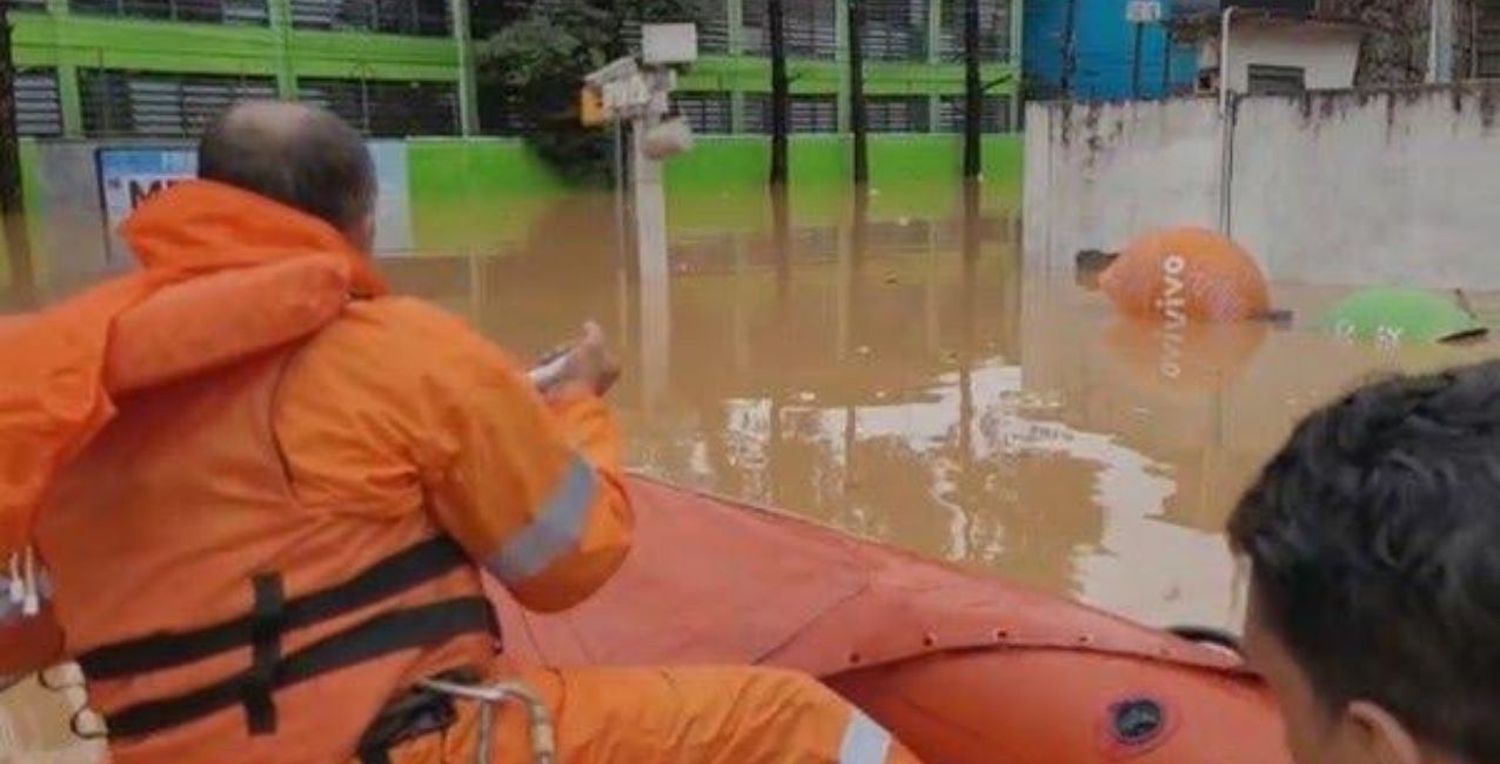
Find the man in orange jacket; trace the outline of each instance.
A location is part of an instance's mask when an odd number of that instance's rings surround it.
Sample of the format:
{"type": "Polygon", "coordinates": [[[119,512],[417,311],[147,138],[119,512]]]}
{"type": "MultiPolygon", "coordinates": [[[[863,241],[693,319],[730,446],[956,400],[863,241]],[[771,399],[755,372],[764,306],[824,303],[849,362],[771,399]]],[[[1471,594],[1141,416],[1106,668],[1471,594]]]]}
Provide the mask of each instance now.
{"type": "MultiPolygon", "coordinates": [[[[38,620],[0,593],[0,675],[63,656],[80,662],[117,762],[276,761],[518,762],[555,755],[559,761],[848,762],[915,761],[882,728],[808,677],[749,668],[516,670],[496,655],[497,628],[480,577],[494,575],[528,608],[559,611],[582,600],[608,580],[628,552],[631,512],[620,469],[616,424],[601,398],[616,373],[593,326],[541,387],[507,356],[456,320],[417,300],[389,297],[370,264],[376,177],[359,137],[327,112],[291,104],[254,103],[237,106],[210,128],[200,147],[200,180],[179,184],[144,204],[122,230],[145,270],[43,315],[55,337],[85,350],[0,342],[0,354],[45,369],[42,385],[30,416],[0,415],[0,434],[55,447],[45,486],[0,483],[0,510],[25,510],[28,490],[44,498],[21,527],[50,573],[50,599],[38,620]],[[224,337],[212,360],[184,361],[183,335],[210,316],[188,296],[211,280],[228,295],[265,288],[264,272],[335,259],[353,297],[333,321],[301,341],[270,346],[253,332],[278,316],[245,316],[246,332],[224,337]],[[517,699],[497,705],[492,724],[481,705],[455,693],[508,681],[517,699]],[[130,329],[118,318],[134,307],[155,308],[157,330],[130,329]],[[146,380],[125,393],[110,386],[126,378],[146,380]],[[63,634],[67,651],[58,656],[48,632],[63,634]]],[[[40,458],[12,449],[0,462],[40,458]]]]}

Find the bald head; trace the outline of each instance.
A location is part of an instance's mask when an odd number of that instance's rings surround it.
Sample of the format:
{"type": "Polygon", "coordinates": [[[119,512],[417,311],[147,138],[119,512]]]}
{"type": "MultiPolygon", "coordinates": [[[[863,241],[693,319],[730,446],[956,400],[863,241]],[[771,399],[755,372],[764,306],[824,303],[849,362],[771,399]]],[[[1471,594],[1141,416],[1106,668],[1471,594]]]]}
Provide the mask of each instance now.
{"type": "Polygon", "coordinates": [[[328,111],[307,105],[275,101],[246,101],[233,106],[213,122],[200,141],[198,153],[198,176],[248,190],[322,219],[337,228],[361,248],[368,248],[377,182],[372,161],[359,134],[328,111]]]}

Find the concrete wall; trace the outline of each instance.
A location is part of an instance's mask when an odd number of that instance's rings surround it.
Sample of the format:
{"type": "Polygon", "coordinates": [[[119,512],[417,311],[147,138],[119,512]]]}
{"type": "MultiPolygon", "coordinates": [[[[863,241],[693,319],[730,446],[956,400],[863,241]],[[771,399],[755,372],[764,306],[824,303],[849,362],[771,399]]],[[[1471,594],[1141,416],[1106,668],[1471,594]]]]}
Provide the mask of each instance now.
{"type": "MultiPolygon", "coordinates": [[[[1359,60],[1362,31],[1353,27],[1243,23],[1235,26],[1231,38],[1229,79],[1232,90],[1243,93],[1249,91],[1249,69],[1251,65],[1268,65],[1300,68],[1304,70],[1306,88],[1314,90],[1345,89],[1353,86],[1359,60]]],[[[1220,55],[1218,41],[1214,40],[1203,47],[1200,66],[1207,68],[1218,68],[1220,55]]]]}
{"type": "MultiPolygon", "coordinates": [[[[1231,231],[1278,280],[1333,284],[1391,284],[1500,289],[1500,215],[1495,215],[1493,199],[1500,198],[1500,89],[1462,86],[1373,93],[1342,92],[1243,99],[1238,108],[1230,188],[1231,231]]],[[[1026,156],[1026,254],[1032,267],[1071,268],[1075,253],[1085,248],[1119,249],[1149,227],[1185,224],[1218,226],[1220,122],[1212,99],[1194,99],[1159,103],[1090,105],[1036,104],[1031,107],[1026,156]]]]}
{"type": "Polygon", "coordinates": [[[1217,172],[1220,151],[1217,106],[1212,99],[1179,99],[1170,101],[1099,104],[1033,104],[1028,107],[1024,180],[1024,237],[1028,266],[1071,267],[1075,252],[1091,248],[1118,249],[1137,233],[1155,227],[1182,224],[1214,226],[1219,207],[1217,172]]]}

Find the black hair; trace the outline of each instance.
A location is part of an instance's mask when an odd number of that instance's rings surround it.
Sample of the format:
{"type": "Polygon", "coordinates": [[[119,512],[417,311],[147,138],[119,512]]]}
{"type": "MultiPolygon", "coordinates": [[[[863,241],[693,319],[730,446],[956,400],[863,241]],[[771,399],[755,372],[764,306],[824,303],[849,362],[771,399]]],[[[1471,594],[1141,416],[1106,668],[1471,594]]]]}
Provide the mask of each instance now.
{"type": "Polygon", "coordinates": [[[1259,612],[1308,676],[1320,702],[1333,712],[1358,699],[1377,703],[1402,721],[1423,743],[1475,762],[1500,762],[1500,361],[1432,375],[1399,377],[1371,384],[1306,418],[1240,501],[1228,525],[1232,545],[1250,559],[1259,612]]]}
{"type": "Polygon", "coordinates": [[[204,133],[198,148],[198,173],[201,178],[217,181],[251,191],[322,219],[342,231],[350,229],[373,210],[377,187],[374,165],[360,135],[331,112],[313,106],[250,101],[236,105],[219,116],[204,133]]]}

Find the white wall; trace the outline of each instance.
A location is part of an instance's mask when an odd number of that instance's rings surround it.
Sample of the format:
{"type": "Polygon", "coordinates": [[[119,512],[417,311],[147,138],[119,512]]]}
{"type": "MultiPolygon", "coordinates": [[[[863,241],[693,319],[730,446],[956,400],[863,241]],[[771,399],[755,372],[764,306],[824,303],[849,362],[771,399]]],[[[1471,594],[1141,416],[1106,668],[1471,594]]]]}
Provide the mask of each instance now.
{"type": "MultiPolygon", "coordinates": [[[[1332,284],[1392,284],[1500,290],[1500,88],[1457,86],[1377,93],[1344,92],[1245,99],[1239,104],[1231,188],[1232,232],[1278,280],[1332,284]]],[[[1210,98],[1167,102],[1081,106],[1033,104],[1027,117],[1038,131],[1027,139],[1025,245],[1029,266],[1071,269],[1075,252],[1090,248],[1118,250],[1148,227],[1177,224],[1217,224],[1219,124],[1210,98]]]]}
{"type": "Polygon", "coordinates": [[[1093,248],[1111,250],[1121,249],[1134,233],[1156,227],[1185,224],[1215,226],[1218,216],[1219,119],[1213,99],[1179,99],[1161,102],[1029,105],[1025,138],[1025,167],[1024,243],[1028,264],[1039,261],[1051,267],[1071,267],[1076,252],[1093,248]]]}
{"type": "MultiPolygon", "coordinates": [[[[1235,24],[1231,34],[1230,53],[1230,86],[1236,92],[1248,92],[1249,68],[1252,64],[1295,67],[1304,69],[1306,88],[1315,90],[1344,89],[1353,87],[1363,32],[1353,28],[1338,26],[1241,21],[1235,24]]],[[[1202,66],[1216,69],[1220,64],[1218,40],[1214,39],[1203,47],[1199,62],[1202,66]]]]}

